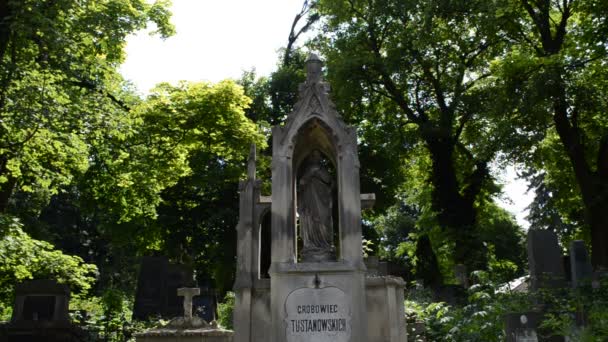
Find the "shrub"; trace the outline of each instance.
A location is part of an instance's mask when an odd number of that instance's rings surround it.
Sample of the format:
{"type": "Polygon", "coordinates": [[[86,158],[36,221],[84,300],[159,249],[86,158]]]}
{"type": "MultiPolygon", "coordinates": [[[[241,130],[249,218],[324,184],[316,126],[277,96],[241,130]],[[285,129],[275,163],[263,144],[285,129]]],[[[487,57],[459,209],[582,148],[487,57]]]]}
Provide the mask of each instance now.
{"type": "Polygon", "coordinates": [[[218,304],[218,323],[222,328],[231,330],[233,327],[233,313],[235,302],[235,296],[234,292],[227,292],[224,298],[223,302],[218,304]]]}

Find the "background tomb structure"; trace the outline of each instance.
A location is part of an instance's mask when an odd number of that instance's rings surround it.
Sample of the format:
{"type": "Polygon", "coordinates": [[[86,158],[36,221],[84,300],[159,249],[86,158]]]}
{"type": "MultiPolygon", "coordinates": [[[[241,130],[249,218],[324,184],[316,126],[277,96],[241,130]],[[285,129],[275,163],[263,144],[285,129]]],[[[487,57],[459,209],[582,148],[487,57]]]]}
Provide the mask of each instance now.
{"type": "Polygon", "coordinates": [[[0,327],[0,341],[15,342],[45,341],[52,342],[77,342],[85,340],[85,332],[70,322],[69,311],[70,290],[68,285],[58,283],[54,280],[38,279],[23,282],[15,286],[15,300],[12,317],[10,322],[0,327]]]}
{"type": "Polygon", "coordinates": [[[240,201],[239,222],[237,226],[237,272],[234,288],[236,299],[234,311],[234,341],[239,342],[293,342],[298,341],[403,342],[407,340],[403,302],[404,283],[402,278],[383,275],[375,271],[368,274],[363,258],[362,247],[361,208],[373,205],[374,194],[360,194],[359,165],[356,129],[345,124],[328,96],[329,86],[322,78],[322,62],[313,53],[306,62],[307,80],[300,85],[298,101],[284,123],[272,128],[272,196],[261,196],[260,181],[256,179],[256,158],[255,145],[251,149],[248,165],[247,179],[240,182],[240,201]],[[320,153],[333,172],[337,196],[333,229],[337,237],[330,253],[323,253],[315,259],[302,254],[301,225],[298,221],[298,193],[302,171],[310,168],[311,155],[320,153]]]}

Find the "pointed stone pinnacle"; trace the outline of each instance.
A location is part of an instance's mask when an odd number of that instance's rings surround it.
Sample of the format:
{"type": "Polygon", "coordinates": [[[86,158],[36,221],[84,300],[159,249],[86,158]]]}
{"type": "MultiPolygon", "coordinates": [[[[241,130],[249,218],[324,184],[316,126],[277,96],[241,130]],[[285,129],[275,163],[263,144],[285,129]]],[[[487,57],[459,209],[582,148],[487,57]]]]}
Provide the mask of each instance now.
{"type": "Polygon", "coordinates": [[[310,54],[306,62],[307,83],[311,84],[314,83],[318,83],[321,79],[323,63],[319,57],[315,53],[310,53],[310,54]]]}

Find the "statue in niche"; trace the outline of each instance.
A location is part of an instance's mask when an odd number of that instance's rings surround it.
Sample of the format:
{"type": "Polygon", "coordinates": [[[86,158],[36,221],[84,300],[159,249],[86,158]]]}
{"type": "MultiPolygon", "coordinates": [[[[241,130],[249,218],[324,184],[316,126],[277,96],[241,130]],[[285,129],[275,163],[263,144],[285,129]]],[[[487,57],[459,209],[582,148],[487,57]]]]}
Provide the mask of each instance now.
{"type": "Polygon", "coordinates": [[[322,163],[321,153],[317,150],[314,150],[308,160],[299,180],[298,189],[298,211],[300,226],[300,234],[303,244],[301,255],[304,262],[312,262],[325,261],[335,259],[335,250],[333,244],[332,196],[332,178],[322,163]]]}

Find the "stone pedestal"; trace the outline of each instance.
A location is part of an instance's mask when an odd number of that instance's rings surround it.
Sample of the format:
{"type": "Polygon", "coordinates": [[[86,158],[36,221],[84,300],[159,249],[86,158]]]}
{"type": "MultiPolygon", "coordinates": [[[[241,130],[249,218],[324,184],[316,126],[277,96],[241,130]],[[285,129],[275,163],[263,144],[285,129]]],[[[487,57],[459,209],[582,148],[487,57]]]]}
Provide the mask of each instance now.
{"type": "Polygon", "coordinates": [[[337,342],[358,341],[364,342],[366,335],[360,333],[362,326],[367,326],[365,315],[364,272],[344,262],[334,262],[332,263],[315,263],[273,264],[271,270],[272,336],[274,341],[296,342],[311,341],[333,341],[337,342]]]}
{"type": "Polygon", "coordinates": [[[152,331],[136,336],[136,342],[233,342],[233,334],[231,331],[221,330],[206,330],[202,331],[194,330],[185,330],[181,331],[175,330],[166,330],[162,331],[152,331]]]}
{"type": "Polygon", "coordinates": [[[388,276],[383,276],[379,277],[366,277],[366,301],[368,342],[407,342],[407,336],[404,307],[404,289],[405,283],[401,278],[388,276]]]}

